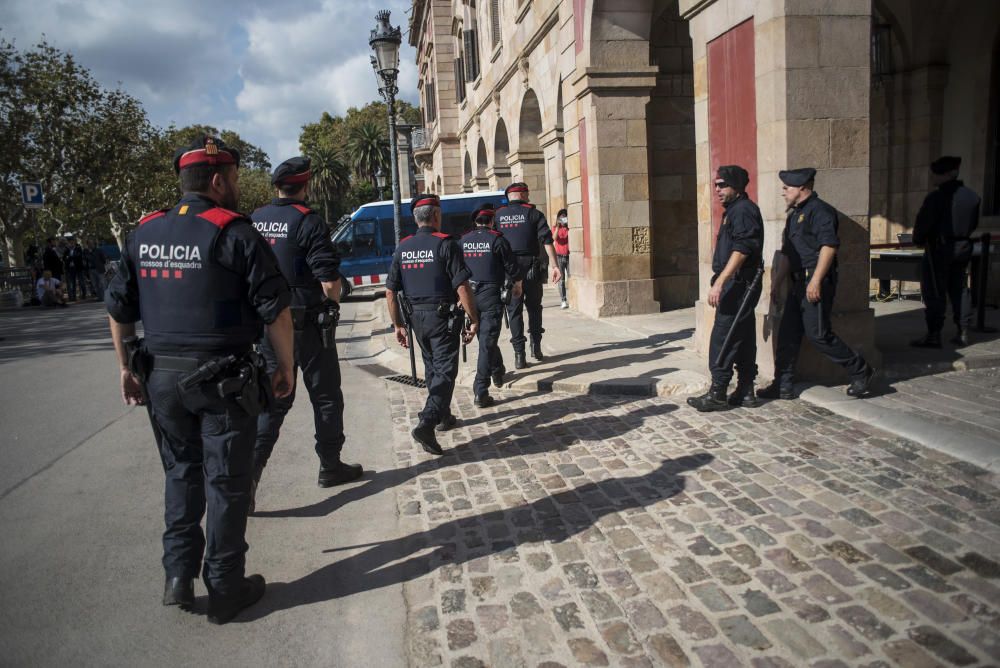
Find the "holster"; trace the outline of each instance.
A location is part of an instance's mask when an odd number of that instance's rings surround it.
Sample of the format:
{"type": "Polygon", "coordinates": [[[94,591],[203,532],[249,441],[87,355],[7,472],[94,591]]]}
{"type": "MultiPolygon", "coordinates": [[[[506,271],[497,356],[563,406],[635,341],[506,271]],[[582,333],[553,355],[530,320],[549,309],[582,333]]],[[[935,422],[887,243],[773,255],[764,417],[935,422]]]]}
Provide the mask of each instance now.
{"type": "Polygon", "coordinates": [[[225,401],[232,401],[249,416],[256,417],[270,408],[274,400],[266,369],[266,360],[254,351],[242,356],[231,355],[207,361],[190,373],[179,379],[177,387],[180,393],[184,394],[199,390],[225,401]]]}
{"type": "Polygon", "coordinates": [[[534,257],[526,273],[525,280],[532,281],[539,280],[542,276],[542,268],[541,261],[538,257],[534,257]]]}
{"type": "Polygon", "coordinates": [[[321,336],[322,345],[326,350],[335,347],[335,330],[340,318],[340,312],[339,305],[335,302],[329,302],[324,304],[316,314],[316,323],[319,329],[321,336]]]}
{"type": "Polygon", "coordinates": [[[407,327],[411,327],[413,308],[412,304],[403,292],[398,292],[398,301],[401,314],[407,327]]]}
{"type": "Polygon", "coordinates": [[[125,347],[127,355],[127,368],[145,385],[151,371],[151,358],[142,348],[143,339],[133,336],[123,338],[123,343],[125,347]]]}

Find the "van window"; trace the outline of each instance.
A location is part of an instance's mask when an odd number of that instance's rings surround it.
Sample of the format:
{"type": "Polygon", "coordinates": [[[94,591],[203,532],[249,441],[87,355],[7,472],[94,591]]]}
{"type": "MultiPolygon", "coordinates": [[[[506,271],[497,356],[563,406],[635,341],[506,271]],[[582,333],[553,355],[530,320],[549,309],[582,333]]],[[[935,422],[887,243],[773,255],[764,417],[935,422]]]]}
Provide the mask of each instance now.
{"type": "MultiPolygon", "coordinates": [[[[383,253],[389,256],[395,250],[394,226],[392,218],[384,219],[379,220],[380,231],[382,243],[383,253]]],[[[400,221],[401,227],[401,234],[403,238],[413,235],[416,231],[416,225],[412,217],[402,217],[400,221]]]]}
{"type": "Polygon", "coordinates": [[[341,258],[351,257],[353,250],[352,244],[353,242],[353,224],[347,224],[341,231],[336,238],[334,243],[337,251],[341,258]]]}
{"type": "Polygon", "coordinates": [[[378,244],[376,236],[376,220],[367,219],[365,220],[356,220],[353,225],[353,257],[358,258],[378,256],[378,244]]]}

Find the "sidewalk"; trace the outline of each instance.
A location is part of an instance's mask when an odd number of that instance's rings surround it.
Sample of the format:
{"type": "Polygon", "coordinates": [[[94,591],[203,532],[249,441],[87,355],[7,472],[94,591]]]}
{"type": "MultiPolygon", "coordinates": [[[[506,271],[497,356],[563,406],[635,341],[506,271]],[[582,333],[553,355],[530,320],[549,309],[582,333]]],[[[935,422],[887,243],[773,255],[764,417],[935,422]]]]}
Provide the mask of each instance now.
{"type": "MultiPolygon", "coordinates": [[[[1000,470],[1000,371],[1000,335],[972,333],[972,345],[958,350],[947,342],[941,351],[911,348],[907,343],[924,332],[922,304],[917,300],[872,303],[876,314],[876,342],[883,355],[883,385],[878,395],[860,401],[846,398],[843,387],[799,386],[801,400],[994,471],[1000,470]]],[[[594,319],[570,310],[561,310],[554,287],[546,286],[543,302],[547,332],[543,340],[544,364],[529,359],[530,368],[515,372],[507,331],[501,337],[501,347],[509,372],[505,389],[533,392],[561,391],[566,393],[672,397],[699,393],[708,383],[706,360],[693,349],[694,308],[647,315],[594,319]]],[[[399,374],[410,374],[408,353],[394,341],[383,298],[370,302],[371,339],[367,342],[354,340],[352,354],[399,374]]],[[[458,385],[469,387],[475,374],[477,347],[474,343],[467,348],[468,362],[460,366],[458,385]]],[[[1000,316],[995,309],[987,309],[987,325],[1000,326],[1000,316]]],[[[422,364],[417,354],[417,374],[422,377],[422,364]]],[[[945,330],[946,340],[953,333],[949,325],[945,330]]]]}

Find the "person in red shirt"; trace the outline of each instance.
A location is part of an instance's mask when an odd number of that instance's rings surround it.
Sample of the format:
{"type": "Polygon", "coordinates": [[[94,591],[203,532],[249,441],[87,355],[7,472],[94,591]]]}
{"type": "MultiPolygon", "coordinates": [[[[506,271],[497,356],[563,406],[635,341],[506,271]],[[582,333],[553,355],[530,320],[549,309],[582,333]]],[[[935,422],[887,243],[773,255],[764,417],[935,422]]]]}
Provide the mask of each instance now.
{"type": "Polygon", "coordinates": [[[561,272],[561,279],[558,284],[561,301],[561,309],[568,309],[566,286],[566,279],[569,273],[569,239],[567,209],[560,209],[556,217],[556,225],[553,231],[554,248],[558,265],[561,272]]]}

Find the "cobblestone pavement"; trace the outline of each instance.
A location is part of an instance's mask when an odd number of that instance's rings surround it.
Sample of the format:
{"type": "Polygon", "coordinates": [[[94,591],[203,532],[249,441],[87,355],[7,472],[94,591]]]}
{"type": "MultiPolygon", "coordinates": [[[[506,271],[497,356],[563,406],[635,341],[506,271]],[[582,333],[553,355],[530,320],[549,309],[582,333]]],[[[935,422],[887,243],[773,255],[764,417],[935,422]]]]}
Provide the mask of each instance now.
{"type": "Polygon", "coordinates": [[[376,545],[350,558],[363,568],[359,588],[403,581],[408,607],[408,650],[413,666],[655,666],[884,666],[983,665],[1000,657],[1000,478],[801,402],[775,402],[762,408],[704,415],[668,400],[506,393],[493,409],[475,409],[470,392],[459,388],[454,406],[461,426],[440,438],[449,454],[433,459],[412,443],[408,434],[424,398],[422,391],[390,383],[397,466],[394,476],[404,538],[376,545]]]}

